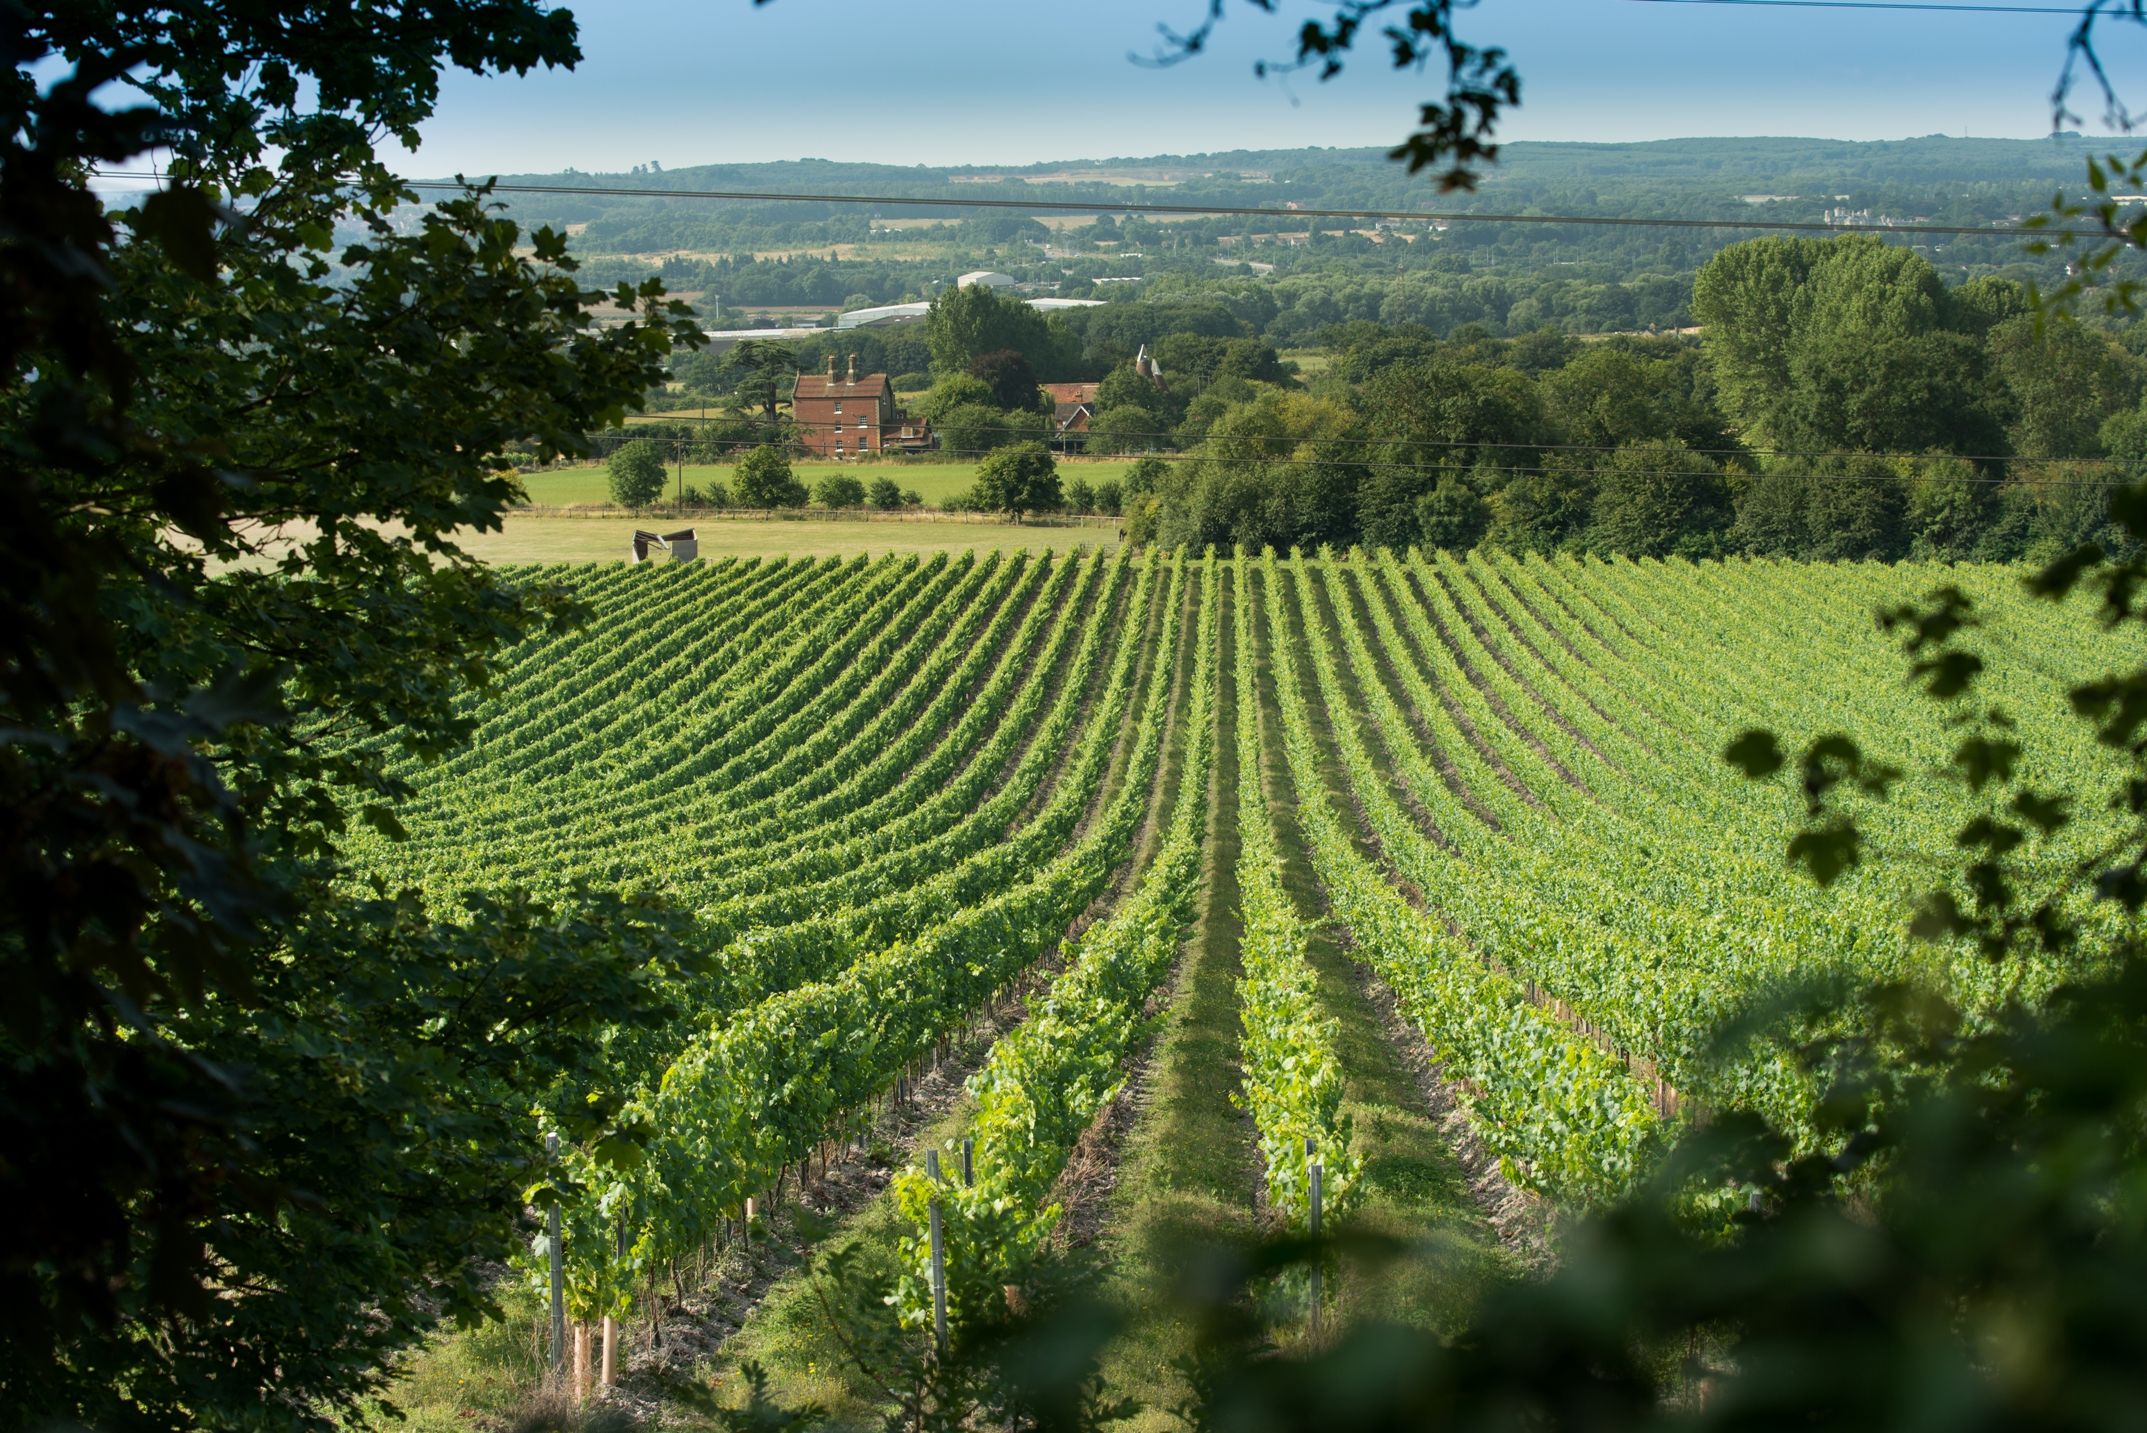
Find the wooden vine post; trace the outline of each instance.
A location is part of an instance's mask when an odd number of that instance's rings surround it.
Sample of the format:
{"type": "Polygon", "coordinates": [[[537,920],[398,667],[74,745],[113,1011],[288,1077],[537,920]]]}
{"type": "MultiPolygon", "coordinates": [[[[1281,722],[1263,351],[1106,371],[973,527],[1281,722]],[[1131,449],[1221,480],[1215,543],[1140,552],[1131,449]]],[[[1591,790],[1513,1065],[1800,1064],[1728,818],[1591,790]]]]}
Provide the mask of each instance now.
{"type": "Polygon", "coordinates": [[[945,1258],[941,1202],[936,1189],[942,1178],[938,1152],[930,1149],[927,1153],[927,1174],[935,1189],[929,1203],[929,1247],[935,1352],[943,1358],[948,1344],[945,1258]]]}
{"type": "MultiPolygon", "coordinates": [[[[602,1341],[599,1385],[601,1390],[607,1393],[616,1385],[618,1326],[616,1316],[607,1312],[602,1320],[602,1341]]],[[[615,1254],[623,1256],[627,1243],[625,1222],[622,1216],[616,1235],[615,1254]]]]}

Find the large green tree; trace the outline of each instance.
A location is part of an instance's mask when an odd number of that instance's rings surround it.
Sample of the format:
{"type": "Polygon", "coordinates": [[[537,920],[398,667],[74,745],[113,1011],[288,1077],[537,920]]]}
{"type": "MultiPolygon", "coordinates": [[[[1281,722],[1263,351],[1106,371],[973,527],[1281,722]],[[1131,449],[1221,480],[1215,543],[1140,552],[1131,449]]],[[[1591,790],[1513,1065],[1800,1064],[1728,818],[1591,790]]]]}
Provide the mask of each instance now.
{"type": "Polygon", "coordinates": [[[617,447],[608,460],[608,484],[614,502],[621,506],[632,508],[645,506],[656,501],[662,494],[666,473],[662,457],[655,443],[647,439],[637,439],[617,447]]]}
{"type": "MultiPolygon", "coordinates": [[[[1312,548],[1326,543],[1345,544],[1356,542],[1358,489],[1364,480],[1360,446],[1352,441],[1359,418],[1349,407],[1329,398],[1267,389],[1228,409],[1211,427],[1188,461],[1160,471],[1159,540],[1172,547],[1312,548]]],[[[1402,541],[1414,540],[1413,525],[1402,541]]]]}
{"type": "Polygon", "coordinates": [[[1139,373],[1130,362],[1114,367],[1098,384],[1096,403],[1099,414],[1108,414],[1128,410],[1148,415],[1153,430],[1160,430],[1168,425],[1182,404],[1174,404],[1170,394],[1145,375],[1139,373]]]}
{"type": "Polygon", "coordinates": [[[1490,512],[1482,496],[1467,475],[1451,474],[1440,478],[1433,488],[1418,500],[1416,512],[1419,541],[1426,547],[1466,550],[1475,546],[1483,537],[1488,527],[1490,512]]]}
{"type": "Polygon", "coordinates": [[[1954,458],[1921,465],[1909,486],[1904,525],[1912,558],[1957,561],[1972,558],[1993,506],[1993,483],[1963,460],[1954,458]]]}
{"type": "Polygon", "coordinates": [[[1541,386],[1552,420],[1570,443],[1613,448],[1623,443],[1667,436],[1669,429],[1660,408],[1666,394],[1660,369],[1666,365],[1605,345],[1593,346],[1545,376],[1541,386]]]}
{"type": "Polygon", "coordinates": [[[1733,515],[1728,487],[1715,462],[1673,440],[1654,440],[1622,446],[1599,469],[1587,542],[1594,551],[1633,556],[1711,556],[1720,552],[1733,515]]]}
{"type": "Polygon", "coordinates": [[[968,365],[966,372],[987,386],[992,403],[1009,410],[1048,410],[1050,406],[1038,385],[1034,371],[1028,360],[1020,351],[1009,348],[982,353],[968,365]]]}
{"type": "Polygon", "coordinates": [[[1869,455],[1811,463],[1808,471],[1797,475],[1803,486],[1807,545],[1800,555],[1819,560],[1895,560],[1907,555],[1912,538],[1906,521],[1910,487],[1890,463],[1869,455]]]}
{"type": "Polygon", "coordinates": [[[1716,372],[1721,403],[1733,418],[1765,441],[1775,438],[1780,406],[1791,385],[1790,363],[1800,306],[1800,293],[1819,246],[1811,241],[1768,237],[1728,246],[1711,258],[1694,277],[1693,314],[1703,327],[1703,343],[1716,372]]]}
{"type": "Polygon", "coordinates": [[[1449,462],[1467,463],[1479,456],[1496,463],[1526,463],[1533,445],[1545,437],[1541,400],[1528,375],[1507,367],[1440,359],[1429,362],[1399,364],[1380,370],[1362,386],[1356,403],[1370,432],[1386,444],[1381,455],[1391,461],[1414,464],[1449,462]]]}
{"type": "Polygon", "coordinates": [[[808,501],[808,492],[804,484],[795,477],[788,456],[779,448],[765,444],[748,451],[735,466],[732,490],[738,501],[747,507],[762,508],[801,507],[808,501]]]}
{"type": "Polygon", "coordinates": [[[1371,466],[1358,494],[1357,526],[1367,542],[1403,548],[1419,541],[1418,508],[1442,477],[1458,476],[1479,459],[1494,465],[1528,465],[1543,434],[1541,403],[1532,380],[1514,369],[1440,358],[1425,362],[1401,362],[1381,369],[1363,384],[1356,398],[1366,436],[1358,455],[1371,466]]]}
{"type": "Polygon", "coordinates": [[[2104,452],[2099,432],[2107,420],[2134,407],[2140,398],[2141,378],[2138,361],[2125,354],[2107,335],[2070,320],[2028,313],[1994,325],[1987,340],[1993,372],[2006,394],[2007,437],[2013,452],[2033,459],[2093,458],[2104,452]]]}
{"type": "Polygon", "coordinates": [[[917,415],[935,423],[953,409],[968,405],[995,406],[994,395],[989,383],[965,372],[943,378],[933,384],[911,407],[917,415]]]}
{"type": "Polygon", "coordinates": [[[523,232],[478,191],[421,209],[373,154],[381,137],[415,145],[445,66],[520,71],[577,58],[572,19],[524,0],[396,0],[360,7],[184,0],[163,7],[56,4],[0,7],[0,35],[17,67],[0,98],[0,441],[7,455],[0,719],[1,871],[0,1147],[0,1396],[17,1424],[294,1426],[348,1414],[407,1342],[438,1320],[486,1307],[483,1267],[520,1243],[524,1191],[543,1175],[532,1112],[549,1105],[571,1135],[624,1155],[633,1141],[602,1092],[600,1039],[664,1011],[673,959],[662,921],[616,897],[569,891],[543,901],[506,889],[441,904],[364,886],[337,857],[349,821],[397,832],[398,756],[437,757],[470,729],[460,694],[486,680],[498,645],[570,612],[541,582],[504,580],[460,552],[458,533],[498,526],[520,489],[508,449],[548,460],[584,452],[583,433],[616,421],[697,333],[653,283],[603,296],[581,288],[560,234],[523,232]],[[85,186],[89,165],[133,163],[162,150],[166,187],[114,213],[85,186]],[[599,329],[589,310],[608,298],[632,317],[599,329]]]}
{"type": "Polygon", "coordinates": [[[715,375],[746,411],[757,413],[765,426],[773,428],[778,420],[780,403],[788,397],[800,368],[798,356],[790,346],[773,340],[744,339],[722,354],[715,375]]]}
{"type": "Polygon", "coordinates": [[[1769,420],[1778,444],[1794,452],[1939,452],[1990,453],[2005,441],[1986,400],[1984,349],[1968,335],[1937,331],[1874,341],[1849,326],[1823,326],[1803,336],[1793,353],[1791,385],[1769,420]]]}
{"type": "Polygon", "coordinates": [[[1100,412],[1091,422],[1085,444],[1085,452],[1096,455],[1118,455],[1150,453],[1171,446],[1171,437],[1168,430],[1153,413],[1140,407],[1123,406],[1100,412]]]}
{"type": "Polygon", "coordinates": [[[1025,513],[1057,511],[1064,504],[1055,458],[1041,442],[1026,441],[993,452],[980,463],[972,496],[977,508],[1008,513],[1017,523],[1025,513]]]}
{"type": "Polygon", "coordinates": [[[926,337],[935,373],[944,376],[966,373],[983,355],[1010,350],[1020,354],[1034,372],[1049,368],[1058,343],[1044,316],[1012,296],[1002,296],[986,285],[975,284],[942,290],[931,302],[926,318],[926,337]]]}
{"type": "MultiPolygon", "coordinates": [[[[1548,425],[1568,444],[1612,448],[1627,442],[1672,436],[1694,447],[1720,451],[1736,446],[1714,401],[1699,354],[1687,345],[1668,352],[1650,352],[1615,341],[1586,345],[1542,373],[1538,384],[1548,425]]],[[[1525,341],[1514,344],[1517,363],[1525,341]]]]}
{"type": "Polygon", "coordinates": [[[1982,343],[1973,335],[1950,327],[1962,311],[1950,303],[1934,268],[1919,255],[1866,234],[1827,240],[1764,238],[1733,245],[1716,254],[1694,277],[1693,306],[1724,409],[1746,434],[1765,445],[1796,450],[1981,451],[1998,439],[1984,406],[1982,343]]]}
{"type": "Polygon", "coordinates": [[[813,496],[823,506],[831,509],[856,508],[864,505],[866,497],[865,483],[859,478],[849,473],[833,473],[823,477],[814,485],[813,496]]]}

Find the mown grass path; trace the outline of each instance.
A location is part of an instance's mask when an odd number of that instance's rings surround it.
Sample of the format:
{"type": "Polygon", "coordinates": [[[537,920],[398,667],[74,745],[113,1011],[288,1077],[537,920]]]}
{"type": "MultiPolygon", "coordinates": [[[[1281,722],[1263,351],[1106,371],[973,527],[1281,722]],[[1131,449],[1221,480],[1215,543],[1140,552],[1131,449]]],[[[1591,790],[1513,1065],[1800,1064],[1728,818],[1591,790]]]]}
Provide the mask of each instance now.
{"type": "MultiPolygon", "coordinates": [[[[1209,830],[1198,924],[1186,947],[1156,1041],[1133,1093],[1139,1114],[1121,1148],[1117,1178],[1098,1243],[1068,1257],[1069,1272],[1095,1278],[1097,1289],[1131,1321],[1130,1334],[1111,1349],[1103,1373],[1109,1397],[1134,1399],[1143,1411],[1126,1426],[1137,1431],[1179,1426],[1169,1412],[1190,1394],[1176,1361],[1191,1350],[1188,1330],[1161,1299],[1191,1258],[1254,1235],[1257,1163],[1251,1122],[1229,1099],[1239,1081],[1237,983],[1241,931],[1235,870],[1239,843],[1234,793],[1238,773],[1234,743],[1219,741],[1211,782],[1209,830]]],[[[1224,610],[1218,668],[1227,672],[1234,659],[1229,586],[1218,590],[1224,610]]],[[[1226,680],[1218,685],[1219,728],[1228,732],[1235,720],[1234,686],[1226,680]]]]}
{"type": "MultiPolygon", "coordinates": [[[[1441,1129],[1438,1115],[1384,1015],[1374,979],[1343,946],[1332,923],[1322,919],[1309,934],[1308,949],[1327,1015],[1340,1022],[1337,1050],[1344,1072],[1346,1109],[1365,1165],[1347,1227],[1408,1242],[1413,1252],[1374,1274],[1358,1267],[1344,1271],[1333,1307],[1339,1317],[1393,1318],[1442,1331],[1457,1329],[1484,1290],[1519,1270],[1470,1192],[1467,1173],[1441,1129]]],[[[1294,816],[1296,804],[1278,741],[1268,740],[1263,780],[1278,826],[1286,887],[1303,912],[1324,912],[1325,904],[1294,816]]],[[[1276,636],[1263,628],[1256,659],[1264,725],[1275,726],[1275,674],[1266,647],[1276,636]]],[[[1347,810],[1347,795],[1329,749],[1323,749],[1323,773],[1336,802],[1347,810]]],[[[1306,692],[1315,718],[1324,713],[1316,692],[1306,692]]],[[[1304,620],[1302,610],[1289,603],[1295,623],[1304,620]]],[[[1301,629],[1286,636],[1302,642],[1301,629]]]]}

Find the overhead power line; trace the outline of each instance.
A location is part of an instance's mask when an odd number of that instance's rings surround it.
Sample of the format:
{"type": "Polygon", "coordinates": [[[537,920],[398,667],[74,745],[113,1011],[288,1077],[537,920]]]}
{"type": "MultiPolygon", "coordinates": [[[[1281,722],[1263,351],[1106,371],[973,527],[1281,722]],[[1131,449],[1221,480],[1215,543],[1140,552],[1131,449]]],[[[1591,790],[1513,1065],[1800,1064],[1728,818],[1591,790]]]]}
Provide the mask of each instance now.
{"type": "MultiPolygon", "coordinates": [[[[1113,461],[1133,461],[1146,457],[1174,465],[1198,461],[1245,462],[1269,467],[1308,468],[1367,462],[1366,458],[1302,457],[1273,454],[1216,455],[1182,451],[1118,455],[1113,461]]],[[[1971,472],[1955,475],[1955,480],[1980,486],[2014,485],[2029,488],[2088,488],[2114,489],[2130,485],[2126,479],[2057,476],[2005,477],[1971,472]]],[[[1853,485],[1904,481],[1902,475],[1891,473],[1820,473],[1775,471],[1743,475],[1752,478],[1781,478],[1822,485],[1853,485]]],[[[1509,477],[1535,475],[1574,477],[1605,471],[1600,464],[1584,468],[1518,463],[1473,464],[1468,471],[1509,477]]],[[[1653,468],[1620,469],[1623,476],[1700,481],[1721,480],[1731,475],[1724,472],[1653,468]]],[[[995,448],[937,448],[915,459],[921,462],[983,458],[995,448]]],[[[1457,465],[1432,462],[1379,462],[1373,465],[1388,471],[1452,474],[1457,465]]],[[[876,477],[898,474],[909,454],[886,459],[876,452],[870,458],[838,459],[878,470],[876,477]]],[[[633,425],[599,434],[595,448],[637,440],[633,425]]],[[[1567,450],[1567,445],[1454,444],[1459,447],[1528,448],[1546,452],[1567,450]]],[[[1313,439],[1300,446],[1377,442],[1381,439],[1313,439]]],[[[670,438],[673,461],[688,451],[688,439],[670,438]]],[[[1614,453],[1619,449],[1587,446],[1579,451],[1614,453]]],[[[824,424],[797,424],[800,432],[826,428],[824,424]]],[[[1916,461],[1930,463],[1952,455],[1925,455],[1916,461]]],[[[1421,446],[1407,439],[1391,446],[1421,446]]],[[[1121,434],[1121,438],[1170,435],[1121,434]]],[[[2082,460],[2100,466],[2102,460],[2082,460]]]]}
{"type": "MultiPolygon", "coordinates": [[[[1862,459],[1925,464],[1943,461],[1974,463],[2063,464],[2078,467],[2116,467],[2117,460],[2104,457],[2069,457],[2027,454],[1961,454],[1937,452],[1875,452],[1851,449],[1785,449],[1756,446],[1685,448],[1686,452],[1701,456],[1736,459],[1758,457],[1819,461],[1862,459]]],[[[1625,450],[1625,445],[1545,441],[1447,440],[1356,434],[1305,440],[1320,447],[1353,447],[1581,454],[1614,454],[1625,450]]],[[[1112,433],[1113,439],[1174,442],[1178,436],[1172,431],[1156,429],[1112,433]]],[[[801,432],[831,431],[837,434],[856,431],[854,423],[791,421],[791,427],[801,432]]],[[[645,421],[699,425],[722,420],[702,418],[690,412],[645,415],[645,421]]],[[[606,433],[632,434],[637,424],[630,423],[606,433]]],[[[1257,435],[1246,435],[1249,443],[1264,441],[1257,435]]]]}
{"type": "MultiPolygon", "coordinates": [[[[503,195],[546,195],[724,202],[804,203],[872,207],[955,208],[1015,211],[1258,218],[1286,225],[1309,220],[1394,221],[1786,232],[1835,234],[1849,232],[1962,237],[2091,237],[2075,231],[1991,225],[1865,224],[1735,218],[1499,213],[1461,210],[1409,210],[1310,208],[1059,200],[957,196],[941,197],[757,191],[654,189],[623,186],[493,183],[490,192],[503,195]]],[[[467,186],[454,181],[402,181],[409,189],[459,192],[467,186]]],[[[142,172],[98,170],[98,177],[150,180],[156,177],[142,172]]]]}
{"type": "Polygon", "coordinates": [[[1976,13],[2002,15],[2025,15],[2077,17],[2083,13],[2082,7],[1999,4],[1943,3],[1939,0],[1635,0],[1638,3],[1731,6],[1774,8],[1806,8],[1857,11],[1976,13]]]}

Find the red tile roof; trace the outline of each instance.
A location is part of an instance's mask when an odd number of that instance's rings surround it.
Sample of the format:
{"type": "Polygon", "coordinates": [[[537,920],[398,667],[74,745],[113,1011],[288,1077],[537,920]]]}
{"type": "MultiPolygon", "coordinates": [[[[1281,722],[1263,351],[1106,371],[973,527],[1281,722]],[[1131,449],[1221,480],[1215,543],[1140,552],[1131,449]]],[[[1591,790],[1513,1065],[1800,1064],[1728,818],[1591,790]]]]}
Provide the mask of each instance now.
{"type": "Polygon", "coordinates": [[[872,398],[883,396],[892,397],[893,389],[885,372],[861,376],[852,382],[841,376],[831,378],[821,374],[800,374],[797,381],[793,399],[845,398],[852,396],[872,398]]]}

